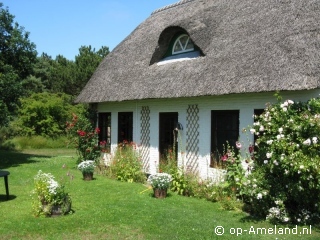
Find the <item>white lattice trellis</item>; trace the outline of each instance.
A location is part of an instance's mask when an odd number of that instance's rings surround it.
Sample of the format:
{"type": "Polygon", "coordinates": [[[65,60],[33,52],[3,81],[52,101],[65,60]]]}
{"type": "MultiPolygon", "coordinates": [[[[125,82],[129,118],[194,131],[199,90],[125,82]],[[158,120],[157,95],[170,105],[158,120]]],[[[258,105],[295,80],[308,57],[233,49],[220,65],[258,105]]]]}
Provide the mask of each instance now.
{"type": "Polygon", "coordinates": [[[141,120],[140,118],[141,125],[141,135],[140,140],[141,146],[140,151],[142,159],[143,164],[143,168],[145,172],[149,172],[150,168],[149,157],[150,159],[150,110],[148,106],[143,106],[141,110],[141,120]]]}
{"type": "Polygon", "coordinates": [[[189,105],[187,111],[186,143],[186,165],[187,169],[195,173],[198,171],[199,161],[199,109],[197,104],[193,104],[195,105],[189,105]]]}

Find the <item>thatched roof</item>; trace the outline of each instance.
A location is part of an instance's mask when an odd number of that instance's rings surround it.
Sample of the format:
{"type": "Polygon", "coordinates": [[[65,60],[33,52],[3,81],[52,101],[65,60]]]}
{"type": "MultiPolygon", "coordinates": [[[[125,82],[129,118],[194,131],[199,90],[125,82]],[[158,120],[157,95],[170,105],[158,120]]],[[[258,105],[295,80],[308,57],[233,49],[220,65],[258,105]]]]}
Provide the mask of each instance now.
{"type": "Polygon", "coordinates": [[[188,97],[253,92],[262,92],[280,90],[297,90],[320,88],[320,0],[183,0],[175,4],[170,5],[155,11],[112,51],[102,62],[78,97],[76,101],[93,103],[98,102],[161,98],[188,97]],[[181,29],[185,30],[189,35],[194,43],[200,48],[202,56],[189,61],[184,61],[161,65],[155,64],[162,59],[174,34],[181,29]]]}

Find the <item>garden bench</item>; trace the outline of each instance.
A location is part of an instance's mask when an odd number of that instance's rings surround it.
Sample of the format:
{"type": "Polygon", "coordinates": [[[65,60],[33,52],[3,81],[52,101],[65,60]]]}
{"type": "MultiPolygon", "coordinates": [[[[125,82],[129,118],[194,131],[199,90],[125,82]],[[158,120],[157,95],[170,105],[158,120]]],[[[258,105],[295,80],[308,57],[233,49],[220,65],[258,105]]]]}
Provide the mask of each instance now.
{"type": "Polygon", "coordinates": [[[7,200],[9,200],[9,194],[8,179],[8,175],[10,175],[10,172],[6,171],[4,171],[0,170],[0,177],[4,177],[4,181],[5,185],[6,193],[7,200]]]}

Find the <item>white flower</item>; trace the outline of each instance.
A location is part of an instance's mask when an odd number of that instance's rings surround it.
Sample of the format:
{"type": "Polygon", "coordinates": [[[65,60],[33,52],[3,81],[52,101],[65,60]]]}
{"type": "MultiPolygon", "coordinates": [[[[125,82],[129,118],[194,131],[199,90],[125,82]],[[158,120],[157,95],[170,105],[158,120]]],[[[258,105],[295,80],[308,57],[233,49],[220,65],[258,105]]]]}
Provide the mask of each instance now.
{"type": "Polygon", "coordinates": [[[317,137],[313,137],[312,140],[313,144],[317,144],[318,140],[317,137]]]}
{"type": "Polygon", "coordinates": [[[267,143],[269,145],[271,145],[273,142],[273,140],[267,140],[266,144],[267,143]]]}
{"type": "Polygon", "coordinates": [[[291,100],[287,100],[288,104],[290,105],[294,103],[295,102],[291,100]]]}
{"type": "Polygon", "coordinates": [[[267,164],[268,162],[268,160],[264,160],[264,164],[267,164]]]}
{"type": "Polygon", "coordinates": [[[288,175],[289,172],[286,168],[285,170],[285,174],[288,175]]]}
{"type": "Polygon", "coordinates": [[[303,142],[304,145],[308,145],[308,147],[311,143],[311,140],[309,138],[303,142]]]}
{"type": "Polygon", "coordinates": [[[281,134],[283,132],[283,128],[282,127],[278,129],[279,133],[281,134]]]}
{"type": "Polygon", "coordinates": [[[272,151],[271,153],[267,153],[266,156],[267,158],[271,158],[272,156],[272,151]]]}
{"type": "Polygon", "coordinates": [[[278,165],[277,159],[276,161],[275,159],[273,163],[276,165],[278,165]]]}
{"type": "Polygon", "coordinates": [[[257,199],[262,199],[262,196],[264,196],[260,193],[257,194],[257,199]]]}
{"type": "Polygon", "coordinates": [[[287,108],[285,107],[281,109],[285,112],[287,111],[287,108]]]}
{"type": "Polygon", "coordinates": [[[284,217],[283,220],[284,222],[288,222],[290,219],[288,217],[284,217]]]}
{"type": "Polygon", "coordinates": [[[257,131],[254,129],[250,129],[250,133],[253,134],[257,131]]]}
{"type": "Polygon", "coordinates": [[[261,125],[259,129],[259,131],[263,132],[264,130],[264,126],[261,125]]]}
{"type": "Polygon", "coordinates": [[[300,165],[300,169],[303,169],[305,167],[302,165],[300,165]]]}

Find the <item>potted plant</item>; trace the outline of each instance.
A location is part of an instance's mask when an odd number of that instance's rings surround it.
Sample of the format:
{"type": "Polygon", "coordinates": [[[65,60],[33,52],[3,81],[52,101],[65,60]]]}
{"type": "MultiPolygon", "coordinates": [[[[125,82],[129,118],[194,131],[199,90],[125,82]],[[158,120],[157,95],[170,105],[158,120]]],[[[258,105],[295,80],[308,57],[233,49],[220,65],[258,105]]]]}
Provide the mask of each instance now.
{"type": "Polygon", "coordinates": [[[68,213],[71,209],[71,198],[65,190],[65,186],[57,182],[54,177],[51,173],[45,173],[39,170],[37,174],[34,178],[34,188],[33,192],[34,200],[33,209],[36,216],[44,215],[47,216],[58,215],[62,215],[68,213]]]}
{"type": "Polygon", "coordinates": [[[155,173],[157,174],[153,174],[148,177],[148,181],[152,187],[154,192],[154,196],[157,198],[165,198],[167,195],[167,191],[170,186],[171,180],[172,182],[172,177],[170,174],[166,173],[155,173]]]}
{"type": "Polygon", "coordinates": [[[78,169],[82,172],[84,181],[85,180],[91,180],[93,179],[93,175],[94,171],[96,164],[95,166],[95,161],[91,160],[85,160],[87,161],[82,161],[82,162],[78,164],[78,169]]]}

